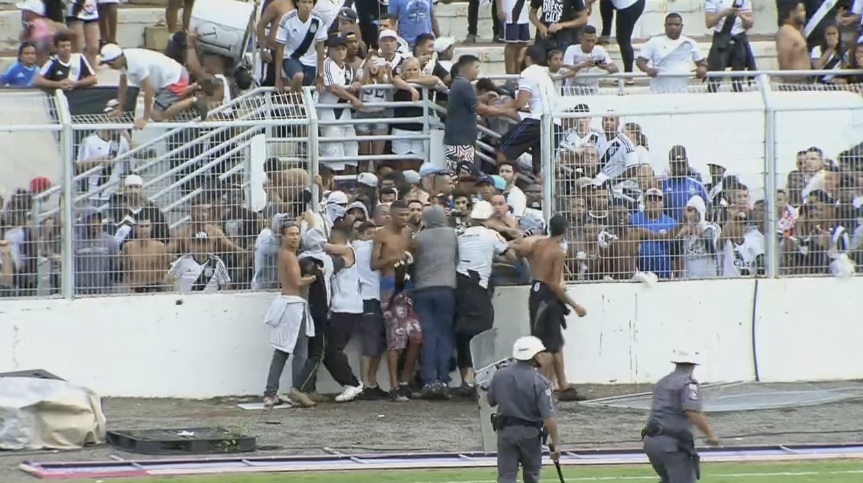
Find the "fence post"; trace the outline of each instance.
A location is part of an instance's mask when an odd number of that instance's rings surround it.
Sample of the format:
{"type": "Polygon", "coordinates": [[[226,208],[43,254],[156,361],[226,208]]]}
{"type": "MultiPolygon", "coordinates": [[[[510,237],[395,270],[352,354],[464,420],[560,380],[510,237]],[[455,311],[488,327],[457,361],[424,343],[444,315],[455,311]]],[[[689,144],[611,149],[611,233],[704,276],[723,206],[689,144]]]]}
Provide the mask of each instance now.
{"type": "Polygon", "coordinates": [[[60,134],[60,151],[63,164],[62,172],[63,174],[61,200],[62,209],[60,214],[62,243],[61,256],[61,292],[64,298],[72,300],[74,292],[74,265],[73,256],[74,248],[73,241],[75,220],[74,215],[74,196],[75,192],[74,177],[74,151],[73,147],[74,137],[72,126],[72,118],[67,99],[61,90],[56,90],[54,97],[59,121],[62,127],[60,134]]]}
{"type": "Polygon", "coordinates": [[[776,130],[776,110],[771,89],[771,78],[767,75],[763,74],[758,76],[758,83],[765,108],[764,133],[764,158],[765,214],[767,218],[767,223],[765,236],[766,266],[766,277],[775,279],[778,275],[779,257],[779,246],[777,236],[777,221],[776,202],[777,181],[776,130]]]}
{"type": "Polygon", "coordinates": [[[431,131],[430,122],[430,115],[431,111],[429,108],[429,103],[432,102],[428,97],[431,90],[422,85],[420,93],[422,97],[423,115],[423,132],[424,138],[423,142],[424,146],[424,163],[431,163],[430,155],[431,141],[429,136],[431,131]]]}
{"type": "Polygon", "coordinates": [[[308,137],[308,144],[309,172],[311,180],[312,200],[312,210],[317,213],[319,210],[320,188],[314,181],[315,177],[319,174],[319,124],[313,96],[313,92],[311,87],[303,87],[303,93],[304,111],[308,117],[309,125],[307,133],[308,137]]]}
{"type": "Polygon", "coordinates": [[[554,109],[548,92],[541,90],[540,95],[541,103],[543,112],[541,118],[541,164],[543,187],[542,185],[543,195],[542,202],[544,219],[547,224],[555,210],[555,195],[554,191],[556,173],[554,162],[556,155],[554,138],[555,134],[554,127],[554,109]]]}

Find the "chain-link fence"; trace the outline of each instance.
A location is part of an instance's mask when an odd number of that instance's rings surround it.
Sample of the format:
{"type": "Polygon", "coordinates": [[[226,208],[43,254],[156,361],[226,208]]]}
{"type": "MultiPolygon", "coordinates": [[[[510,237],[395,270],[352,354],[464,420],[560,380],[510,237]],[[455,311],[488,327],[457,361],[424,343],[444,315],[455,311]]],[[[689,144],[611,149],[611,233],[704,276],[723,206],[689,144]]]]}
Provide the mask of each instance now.
{"type": "Polygon", "coordinates": [[[567,277],[569,281],[634,280],[644,281],[703,278],[822,274],[849,275],[861,261],[860,251],[863,241],[859,210],[863,196],[863,149],[859,148],[863,108],[862,87],[816,71],[805,83],[793,82],[796,73],[726,77],[712,76],[702,80],[678,78],[639,79],[633,87],[620,78],[618,87],[575,85],[562,87],[561,94],[545,96],[546,109],[553,113],[545,123],[548,140],[544,154],[546,213],[560,212],[569,219],[567,277]]]}

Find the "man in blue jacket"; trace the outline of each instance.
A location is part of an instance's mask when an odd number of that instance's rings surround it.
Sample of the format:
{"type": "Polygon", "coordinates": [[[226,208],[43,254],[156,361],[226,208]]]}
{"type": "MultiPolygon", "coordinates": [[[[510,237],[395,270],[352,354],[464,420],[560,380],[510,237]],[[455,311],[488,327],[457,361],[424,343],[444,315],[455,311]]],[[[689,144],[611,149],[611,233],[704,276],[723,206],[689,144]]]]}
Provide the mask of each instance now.
{"type": "Polygon", "coordinates": [[[710,213],[710,203],[707,192],[695,171],[690,168],[685,147],[678,145],[672,147],[669,153],[669,177],[661,182],[661,187],[664,197],[664,213],[680,223],[685,208],[689,200],[694,196],[698,196],[703,199],[710,213]]]}

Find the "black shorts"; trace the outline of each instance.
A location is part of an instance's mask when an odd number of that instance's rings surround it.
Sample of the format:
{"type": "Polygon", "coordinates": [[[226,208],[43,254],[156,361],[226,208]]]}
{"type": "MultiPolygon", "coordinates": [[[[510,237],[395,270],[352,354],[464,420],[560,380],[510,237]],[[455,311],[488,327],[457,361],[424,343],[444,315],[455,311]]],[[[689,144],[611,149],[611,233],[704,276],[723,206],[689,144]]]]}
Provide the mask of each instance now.
{"type": "Polygon", "coordinates": [[[530,28],[530,24],[526,23],[522,24],[518,23],[503,23],[503,38],[506,43],[529,43],[531,39],[530,28]]]}
{"type": "Polygon", "coordinates": [[[567,308],[557,297],[546,283],[532,280],[528,304],[531,329],[530,333],[541,340],[550,354],[559,353],[564,344],[563,335],[563,330],[567,308]]]}
{"type": "MultiPolygon", "coordinates": [[[[531,151],[532,159],[533,173],[538,175],[541,171],[542,163],[541,151],[542,135],[541,121],[537,119],[530,118],[522,120],[520,123],[514,125],[502,136],[498,150],[509,161],[513,162],[517,161],[520,156],[528,151],[531,151]]],[[[560,130],[560,126],[553,124],[554,128],[553,140],[554,144],[553,149],[557,149],[560,130]]]]}
{"type": "Polygon", "coordinates": [[[481,286],[478,281],[478,275],[475,279],[457,272],[456,307],[456,316],[455,327],[457,333],[476,335],[492,328],[494,324],[494,310],[491,293],[488,289],[481,286]]]}
{"type": "Polygon", "coordinates": [[[384,353],[386,349],[386,335],[382,310],[379,300],[363,300],[364,313],[361,322],[358,324],[356,333],[360,336],[362,356],[366,357],[377,357],[384,353]]]}
{"type": "Polygon", "coordinates": [[[259,76],[258,83],[260,86],[273,87],[275,86],[275,75],[276,71],[273,62],[265,62],[259,58],[258,63],[259,61],[260,78],[259,76]]]}

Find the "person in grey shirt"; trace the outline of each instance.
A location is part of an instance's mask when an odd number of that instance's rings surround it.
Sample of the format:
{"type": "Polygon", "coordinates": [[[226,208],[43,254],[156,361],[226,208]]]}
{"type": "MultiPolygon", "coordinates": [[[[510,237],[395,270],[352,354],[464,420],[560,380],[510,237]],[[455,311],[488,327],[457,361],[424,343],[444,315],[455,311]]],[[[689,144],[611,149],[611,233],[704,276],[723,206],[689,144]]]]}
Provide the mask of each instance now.
{"type": "Polygon", "coordinates": [[[675,369],[659,381],[654,388],[651,409],[647,424],[642,432],[643,446],[652,466],[661,479],[661,483],[695,483],[700,477],[699,459],[694,442],[693,425],[705,434],[708,444],[715,446],[719,443],[702,411],[702,398],[699,384],[692,375],[699,358],[696,352],[676,352],[672,361],[675,365],[675,369]]]}
{"type": "Polygon", "coordinates": [[[523,469],[522,482],[527,483],[539,483],[542,463],[542,447],[546,434],[551,440],[549,447],[552,459],[558,462],[560,455],[560,443],[550,381],[537,371],[543,359],[547,360],[544,346],[538,338],[531,336],[518,338],[513,347],[513,358],[516,362],[499,368],[490,381],[487,397],[489,405],[498,409],[491,422],[497,434],[497,455],[498,483],[516,483],[520,464],[523,469]]]}
{"type": "Polygon", "coordinates": [[[73,247],[73,254],[75,274],[75,293],[81,295],[94,295],[112,293],[114,282],[118,276],[118,265],[119,245],[113,236],[104,232],[102,226],[102,214],[93,208],[85,212],[76,224],[76,234],[73,247]]]}
{"type": "Polygon", "coordinates": [[[447,171],[452,176],[456,176],[460,170],[463,163],[468,163],[472,165],[475,161],[475,146],[478,134],[477,116],[508,116],[518,120],[518,115],[509,103],[500,107],[490,107],[485,103],[497,97],[496,93],[487,93],[482,96],[478,96],[472,84],[479,76],[479,59],[475,55],[467,54],[460,57],[453,69],[456,73],[448,92],[447,111],[444,133],[444,152],[447,162],[447,171]]]}
{"type": "Polygon", "coordinates": [[[423,214],[423,226],[412,242],[414,258],[412,279],[413,287],[412,297],[415,311],[421,326],[423,337],[420,355],[421,378],[423,383],[422,398],[449,398],[448,389],[450,381],[450,362],[454,349],[456,267],[458,260],[458,240],[454,229],[448,226],[444,209],[439,206],[430,206],[423,214]]]}

